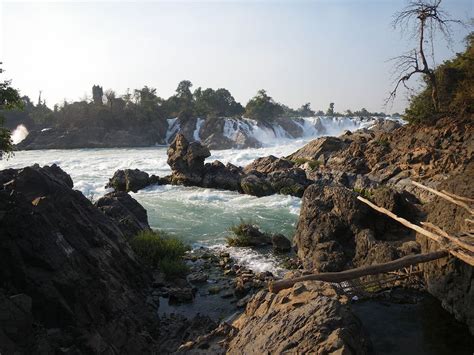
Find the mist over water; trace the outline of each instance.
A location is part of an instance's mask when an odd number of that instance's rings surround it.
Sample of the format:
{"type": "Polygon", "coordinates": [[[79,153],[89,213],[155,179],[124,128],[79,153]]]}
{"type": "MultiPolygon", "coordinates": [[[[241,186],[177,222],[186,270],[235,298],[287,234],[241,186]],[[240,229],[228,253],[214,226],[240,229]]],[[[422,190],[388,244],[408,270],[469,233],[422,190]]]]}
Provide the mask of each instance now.
{"type": "Polygon", "coordinates": [[[28,135],[29,133],[27,128],[22,124],[21,124],[17,126],[15,130],[12,131],[11,135],[11,139],[13,143],[13,144],[17,144],[24,140],[28,135]]]}

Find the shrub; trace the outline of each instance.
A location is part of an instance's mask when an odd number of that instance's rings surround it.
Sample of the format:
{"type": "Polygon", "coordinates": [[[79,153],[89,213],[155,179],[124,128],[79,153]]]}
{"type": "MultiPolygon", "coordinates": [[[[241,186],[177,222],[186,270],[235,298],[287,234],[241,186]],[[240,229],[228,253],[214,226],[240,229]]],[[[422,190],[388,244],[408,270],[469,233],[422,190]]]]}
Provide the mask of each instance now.
{"type": "Polygon", "coordinates": [[[367,199],[371,199],[373,194],[372,190],[368,189],[360,188],[354,188],[353,191],[357,193],[363,197],[367,199]]]}
{"type": "Polygon", "coordinates": [[[190,248],[181,241],[175,237],[172,237],[162,232],[148,230],[140,232],[140,233],[130,241],[131,247],[143,262],[151,267],[156,267],[163,271],[167,278],[175,276],[181,276],[187,272],[187,268],[182,259],[184,255],[190,248]]]}
{"type": "Polygon", "coordinates": [[[259,235],[261,233],[255,223],[251,220],[245,220],[240,217],[240,223],[236,225],[232,225],[228,230],[233,234],[227,237],[226,239],[229,246],[241,247],[245,247],[254,245],[254,241],[252,239],[250,234],[255,234],[259,235]]]}

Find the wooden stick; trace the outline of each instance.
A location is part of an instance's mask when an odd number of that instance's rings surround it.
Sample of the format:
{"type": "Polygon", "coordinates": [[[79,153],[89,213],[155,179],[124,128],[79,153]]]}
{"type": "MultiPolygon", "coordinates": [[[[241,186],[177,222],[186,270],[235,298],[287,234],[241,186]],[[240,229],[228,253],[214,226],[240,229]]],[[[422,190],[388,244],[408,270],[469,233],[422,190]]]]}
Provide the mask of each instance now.
{"type": "MultiPolygon", "coordinates": [[[[443,237],[436,234],[428,231],[424,229],[419,226],[414,224],[403,218],[399,217],[390,211],[384,208],[379,207],[366,199],[358,195],[357,199],[364,203],[368,205],[377,211],[390,217],[405,226],[433,240],[442,245],[444,244],[445,240],[443,237]]],[[[466,253],[461,251],[457,251],[450,248],[448,251],[453,255],[459,258],[474,267],[474,257],[466,253]]],[[[453,243],[457,246],[463,248],[460,244],[458,239],[454,238],[453,243]]]]}
{"type": "Polygon", "coordinates": [[[453,193],[451,193],[445,190],[441,190],[441,192],[455,199],[466,202],[470,203],[474,203],[474,199],[461,196],[457,195],[453,193]]]}
{"type": "Polygon", "coordinates": [[[467,243],[460,239],[449,235],[449,234],[437,226],[429,222],[421,222],[422,225],[430,228],[437,232],[440,235],[444,237],[457,244],[463,248],[468,250],[472,252],[474,252],[474,245],[472,244],[467,243]]]}
{"type": "Polygon", "coordinates": [[[443,198],[465,209],[472,215],[474,215],[474,210],[469,207],[465,202],[457,200],[450,196],[431,188],[414,181],[412,181],[412,184],[416,186],[426,190],[443,198]]]}
{"type": "Polygon", "coordinates": [[[423,254],[405,256],[399,259],[385,263],[357,268],[340,272],[335,272],[307,275],[292,279],[278,281],[270,284],[269,289],[272,293],[277,293],[283,289],[291,288],[296,282],[311,281],[321,281],[337,283],[370,275],[385,273],[403,268],[407,266],[424,263],[446,257],[449,255],[448,250],[441,250],[439,251],[423,254]]]}

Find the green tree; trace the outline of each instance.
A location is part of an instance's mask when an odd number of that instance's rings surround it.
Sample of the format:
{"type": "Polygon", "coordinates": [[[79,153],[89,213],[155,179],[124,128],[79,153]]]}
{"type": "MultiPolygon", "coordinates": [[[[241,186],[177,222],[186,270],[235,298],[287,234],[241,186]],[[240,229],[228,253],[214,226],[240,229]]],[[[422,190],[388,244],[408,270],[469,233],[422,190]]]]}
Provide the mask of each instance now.
{"type": "Polygon", "coordinates": [[[279,116],[283,113],[282,107],[277,103],[269,96],[267,94],[265,90],[262,89],[258,91],[257,95],[250,100],[247,104],[245,108],[245,115],[249,118],[262,121],[269,121],[279,116]]]}
{"type": "Polygon", "coordinates": [[[311,103],[306,103],[302,105],[298,110],[299,115],[303,117],[311,117],[315,116],[315,111],[312,110],[310,104],[311,103]]]}
{"type": "MultiPolygon", "coordinates": [[[[467,36],[466,41],[467,44],[466,49],[463,53],[458,53],[455,58],[446,61],[437,67],[434,73],[437,78],[437,88],[440,106],[443,110],[443,114],[449,114],[456,117],[474,113],[474,32],[467,36]]],[[[425,85],[423,90],[410,98],[410,104],[403,117],[412,123],[419,123],[431,121],[440,116],[432,103],[432,82],[425,76],[425,85]]]]}
{"type": "MultiPolygon", "coordinates": [[[[11,87],[11,80],[4,80],[0,82],[0,159],[5,156],[8,158],[12,153],[13,147],[11,139],[11,133],[9,129],[4,128],[4,118],[3,113],[9,110],[18,109],[22,107],[22,100],[18,91],[11,87]]],[[[1,75],[4,71],[0,66],[0,73],[1,75]]],[[[2,64],[0,61],[0,65],[2,64]]]]}
{"type": "Polygon", "coordinates": [[[335,104],[331,102],[329,105],[329,107],[327,111],[326,112],[326,116],[334,116],[334,106],[335,104]]]}
{"type": "Polygon", "coordinates": [[[93,85],[92,90],[93,102],[97,105],[102,105],[103,103],[103,89],[101,86],[97,85],[93,85]]]}

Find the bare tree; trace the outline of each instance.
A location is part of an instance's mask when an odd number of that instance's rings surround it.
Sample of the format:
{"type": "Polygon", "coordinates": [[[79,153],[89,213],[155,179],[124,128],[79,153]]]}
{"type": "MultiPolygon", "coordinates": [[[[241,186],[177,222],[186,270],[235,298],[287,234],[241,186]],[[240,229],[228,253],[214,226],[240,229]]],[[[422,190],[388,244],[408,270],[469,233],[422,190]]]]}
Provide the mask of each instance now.
{"type": "Polygon", "coordinates": [[[414,1],[409,1],[408,5],[401,11],[395,14],[392,27],[401,29],[403,32],[408,31],[411,37],[417,39],[418,44],[416,48],[403,55],[393,58],[394,63],[394,73],[395,77],[393,90],[391,91],[386,103],[388,103],[396,97],[397,91],[401,85],[408,89],[407,82],[413,75],[418,74],[425,75],[428,80],[432,90],[431,94],[433,106],[435,111],[439,111],[438,85],[433,66],[428,65],[428,58],[431,58],[434,64],[434,36],[439,31],[450,44],[451,42],[451,29],[450,25],[453,23],[463,24],[460,20],[451,19],[448,13],[443,10],[440,6],[442,0],[416,0],[414,1]]]}
{"type": "Polygon", "coordinates": [[[108,104],[111,108],[116,97],[116,92],[111,89],[109,89],[105,91],[105,96],[108,104]]]}

